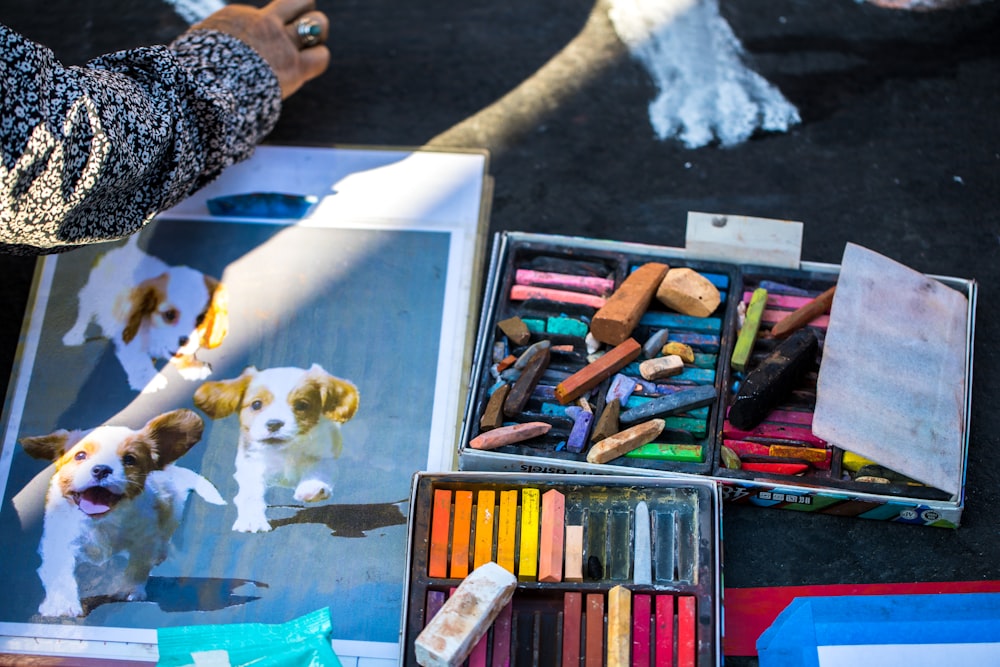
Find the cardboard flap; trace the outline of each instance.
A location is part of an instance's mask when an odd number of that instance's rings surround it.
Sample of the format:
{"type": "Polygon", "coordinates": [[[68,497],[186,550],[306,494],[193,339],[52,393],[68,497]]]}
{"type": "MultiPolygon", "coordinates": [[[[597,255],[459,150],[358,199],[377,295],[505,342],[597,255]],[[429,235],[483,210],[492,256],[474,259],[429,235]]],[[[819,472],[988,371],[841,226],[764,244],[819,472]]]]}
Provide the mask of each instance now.
{"type": "Polygon", "coordinates": [[[830,317],[817,384],[817,397],[812,432],[834,445],[863,456],[907,476],[955,495],[961,489],[965,414],[968,299],[957,290],[858,245],[847,244],[830,317]]]}
{"type": "Polygon", "coordinates": [[[800,264],[803,225],[799,222],[744,216],[688,212],[685,249],[687,256],[699,259],[798,269],[800,264]]]}

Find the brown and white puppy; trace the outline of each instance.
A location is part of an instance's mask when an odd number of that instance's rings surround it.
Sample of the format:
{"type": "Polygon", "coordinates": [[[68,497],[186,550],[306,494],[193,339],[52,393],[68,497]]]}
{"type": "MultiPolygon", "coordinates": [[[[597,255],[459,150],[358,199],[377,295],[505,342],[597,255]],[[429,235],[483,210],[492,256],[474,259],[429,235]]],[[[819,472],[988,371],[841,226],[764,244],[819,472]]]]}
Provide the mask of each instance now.
{"type": "Polygon", "coordinates": [[[65,346],[76,346],[85,343],[87,327],[92,321],[113,343],[116,355],[126,373],[131,388],[148,394],[165,387],[167,380],[155,367],[156,360],[169,360],[186,380],[202,380],[211,374],[211,366],[195,358],[198,348],[210,349],[221,344],[228,331],[228,307],[225,287],[215,278],[187,266],[171,266],[138,248],[137,236],[133,235],[126,244],[104,254],[91,271],[87,282],[78,293],[78,315],[75,323],[62,339],[65,346]]]}
{"type": "Polygon", "coordinates": [[[342,450],[341,424],[353,417],[359,405],[359,392],[352,383],[331,375],[316,363],[309,368],[283,367],[260,370],[249,366],[238,378],[203,383],[195,392],[194,403],[212,419],[220,419],[235,413],[239,414],[240,430],[234,473],[239,489],[234,499],[238,514],[232,530],[243,532],[260,532],[272,530],[266,516],[265,493],[272,486],[294,488],[294,499],[303,502],[321,501],[331,496],[335,473],[335,462],[342,450]]]}
{"type": "Polygon", "coordinates": [[[102,566],[101,582],[112,582],[101,594],[124,600],[142,600],[146,598],[145,586],[150,570],[166,558],[171,537],[178,526],[189,494],[192,490],[212,504],[226,504],[210,481],[190,470],[172,464],[202,438],[204,422],[194,411],[180,409],[154,417],[138,431],[122,426],[104,425],[88,431],[58,430],[48,435],[25,437],[19,441],[30,456],[55,462],[55,469],[46,494],[42,536],[39,547],[41,564],[37,571],[46,593],[38,611],[43,616],[81,616],[81,584],[76,575],[77,566],[87,563],[102,566]]]}

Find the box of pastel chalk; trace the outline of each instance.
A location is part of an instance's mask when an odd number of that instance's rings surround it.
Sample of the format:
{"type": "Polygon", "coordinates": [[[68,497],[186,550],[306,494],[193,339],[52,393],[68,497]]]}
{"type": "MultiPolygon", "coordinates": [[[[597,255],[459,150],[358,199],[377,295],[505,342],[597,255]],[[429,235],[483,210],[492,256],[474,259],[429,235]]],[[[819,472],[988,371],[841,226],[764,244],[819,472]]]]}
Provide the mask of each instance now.
{"type": "Polygon", "coordinates": [[[692,218],[699,217],[712,230],[719,217],[691,214],[687,248],[510,232],[499,235],[494,243],[458,457],[460,470],[710,477],[722,483],[725,500],[752,505],[936,526],[957,527],[964,507],[964,482],[968,443],[976,285],[974,280],[924,275],[870,251],[848,243],[842,266],[807,262],[783,248],[752,247],[752,234],[741,228],[731,252],[692,241],[692,218]]]}
{"type": "Polygon", "coordinates": [[[509,665],[654,665],[705,666],[721,664],[720,486],[710,481],[594,475],[556,475],[456,472],[416,474],[412,488],[400,664],[509,665]]]}

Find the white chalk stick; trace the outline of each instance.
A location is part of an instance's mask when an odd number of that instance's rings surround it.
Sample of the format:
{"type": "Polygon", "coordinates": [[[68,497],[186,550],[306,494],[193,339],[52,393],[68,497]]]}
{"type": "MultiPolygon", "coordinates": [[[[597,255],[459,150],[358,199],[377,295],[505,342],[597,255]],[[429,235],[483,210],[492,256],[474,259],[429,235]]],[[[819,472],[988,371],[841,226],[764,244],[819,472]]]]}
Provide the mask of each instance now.
{"type": "Polygon", "coordinates": [[[466,577],[415,640],[416,662],[425,667],[453,667],[462,663],[488,629],[504,606],[511,600],[518,581],[512,574],[492,561],[476,569],[466,577]]]}

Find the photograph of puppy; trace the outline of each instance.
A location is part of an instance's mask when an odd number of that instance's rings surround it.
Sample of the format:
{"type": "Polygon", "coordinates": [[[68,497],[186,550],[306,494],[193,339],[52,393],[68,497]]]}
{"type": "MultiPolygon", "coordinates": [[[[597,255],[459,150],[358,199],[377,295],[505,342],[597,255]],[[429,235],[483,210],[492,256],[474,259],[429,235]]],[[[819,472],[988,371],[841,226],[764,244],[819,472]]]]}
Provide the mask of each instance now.
{"type": "Polygon", "coordinates": [[[126,244],[108,252],[99,259],[91,271],[86,283],[78,292],[78,310],[76,322],[61,339],[66,347],[85,344],[88,327],[92,321],[100,330],[100,335],[111,339],[117,357],[126,374],[131,388],[146,394],[165,388],[167,379],[157,371],[156,362],[168,360],[185,380],[203,380],[211,374],[211,365],[194,357],[199,348],[211,349],[221,344],[228,331],[228,313],[226,289],[218,279],[186,266],[172,266],[140,249],[136,235],[132,235],[126,244]]]}
{"type": "Polygon", "coordinates": [[[47,435],[24,437],[19,440],[26,454],[56,463],[46,494],[40,546],[41,564],[37,571],[46,593],[37,613],[49,617],[72,617],[84,615],[82,596],[93,588],[93,577],[77,578],[77,568],[88,564],[101,567],[100,583],[106,588],[99,593],[120,600],[145,600],[149,571],[166,559],[171,537],[179,525],[189,493],[193,491],[211,504],[226,505],[216,488],[200,474],[172,464],[200,440],[204,429],[203,419],[191,410],[179,409],[156,416],[137,431],[123,426],[103,425],[88,431],[59,430],[47,435]]]}
{"type": "Polygon", "coordinates": [[[343,449],[340,425],[353,417],[359,406],[359,393],[354,384],[331,375],[317,363],[308,368],[280,367],[261,370],[248,366],[238,378],[203,383],[195,392],[194,403],[212,419],[221,419],[235,413],[239,415],[240,432],[236,455],[234,476],[239,487],[234,501],[238,514],[232,530],[240,532],[262,532],[272,530],[266,516],[266,493],[269,487],[294,488],[294,498],[301,502],[316,502],[330,498],[334,484],[335,462],[343,449]]]}

